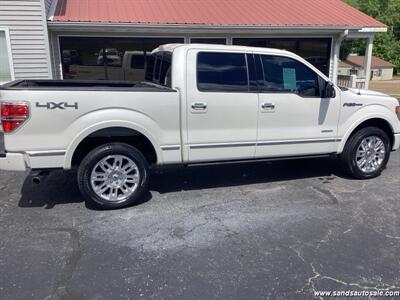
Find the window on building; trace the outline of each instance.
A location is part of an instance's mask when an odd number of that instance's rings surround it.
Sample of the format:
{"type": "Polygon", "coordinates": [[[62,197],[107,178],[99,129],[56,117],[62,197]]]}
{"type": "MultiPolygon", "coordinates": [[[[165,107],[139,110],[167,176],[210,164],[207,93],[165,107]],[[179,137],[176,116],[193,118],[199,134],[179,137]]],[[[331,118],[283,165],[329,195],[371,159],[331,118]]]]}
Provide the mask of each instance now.
{"type": "Polygon", "coordinates": [[[298,42],[298,50],[295,52],[317,68],[328,77],[329,73],[330,51],[331,47],[330,39],[319,40],[305,39],[300,39],[298,42]]]}
{"type": "Polygon", "coordinates": [[[190,41],[190,43],[207,44],[221,44],[225,45],[226,43],[226,39],[224,38],[191,38],[190,41]]]}
{"type": "Polygon", "coordinates": [[[298,40],[292,39],[270,39],[268,40],[267,41],[267,47],[272,48],[280,49],[296,53],[300,52],[299,51],[298,44],[298,40]]]}
{"type": "Polygon", "coordinates": [[[312,64],[328,77],[329,75],[329,67],[331,48],[331,38],[259,38],[234,38],[232,44],[256,47],[264,47],[281,49],[296,53],[297,54],[305,59],[312,64]]]}
{"type": "Polygon", "coordinates": [[[203,52],[199,52],[197,59],[197,80],[199,91],[230,92],[247,92],[249,88],[245,55],[238,53],[225,53],[203,52]]]}
{"type": "Polygon", "coordinates": [[[358,76],[358,70],[354,68],[349,70],[349,75],[354,75],[358,76]]]}
{"type": "Polygon", "coordinates": [[[288,92],[297,94],[304,97],[316,97],[320,95],[319,82],[319,77],[316,73],[299,61],[286,57],[265,55],[261,55],[264,77],[264,81],[262,85],[262,90],[266,92],[288,92]]]}
{"type": "Polygon", "coordinates": [[[109,80],[146,81],[146,71],[149,65],[154,66],[154,59],[151,55],[151,51],[163,44],[176,43],[184,43],[184,38],[149,38],[103,37],[60,37],[61,56],[63,69],[63,79],[109,80]]]}
{"type": "Polygon", "coordinates": [[[233,38],[232,40],[232,44],[236,45],[240,45],[254,47],[268,47],[267,42],[268,40],[264,38],[233,38]]]}
{"type": "Polygon", "coordinates": [[[145,66],[146,58],[143,54],[139,52],[138,54],[134,54],[129,57],[128,62],[128,64],[130,60],[130,68],[133,69],[145,69],[145,66]]]}
{"type": "Polygon", "coordinates": [[[4,30],[0,30],[0,82],[5,82],[13,80],[13,76],[10,65],[11,55],[9,52],[8,39],[7,32],[4,30]]]}

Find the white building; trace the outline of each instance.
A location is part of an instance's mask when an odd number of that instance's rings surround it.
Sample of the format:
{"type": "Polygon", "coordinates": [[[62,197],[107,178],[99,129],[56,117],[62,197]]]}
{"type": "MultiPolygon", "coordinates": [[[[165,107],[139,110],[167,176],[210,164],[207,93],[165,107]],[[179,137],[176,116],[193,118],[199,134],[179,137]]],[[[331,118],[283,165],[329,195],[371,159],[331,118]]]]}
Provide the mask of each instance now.
{"type": "Polygon", "coordinates": [[[160,44],[169,43],[212,43],[235,44],[280,48],[295,52],[311,62],[335,82],[337,77],[340,45],[343,39],[360,38],[368,39],[364,68],[369,75],[370,69],[374,33],[387,31],[385,25],[362,13],[339,0],[284,0],[280,1],[264,0],[230,0],[213,2],[197,0],[180,1],[176,0],[101,0],[0,0],[0,81],[31,78],[145,80],[144,68],[150,61],[147,53],[160,44]]]}

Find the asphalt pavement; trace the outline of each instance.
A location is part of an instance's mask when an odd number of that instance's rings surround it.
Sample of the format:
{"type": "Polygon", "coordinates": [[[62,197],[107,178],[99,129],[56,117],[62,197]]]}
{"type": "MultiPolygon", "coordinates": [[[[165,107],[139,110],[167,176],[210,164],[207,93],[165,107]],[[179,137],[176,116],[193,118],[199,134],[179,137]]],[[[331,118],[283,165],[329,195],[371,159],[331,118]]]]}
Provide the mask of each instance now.
{"type": "Polygon", "coordinates": [[[388,167],[379,178],[362,181],[350,179],[341,170],[336,160],[326,159],[254,163],[155,170],[151,177],[151,191],[138,206],[112,211],[102,211],[86,207],[76,185],[76,175],[74,171],[52,173],[39,187],[33,184],[26,173],[0,171],[0,299],[68,299],[72,300],[107,299],[313,299],[315,291],[326,290],[387,291],[400,290],[400,184],[400,152],[392,153],[388,167]]]}

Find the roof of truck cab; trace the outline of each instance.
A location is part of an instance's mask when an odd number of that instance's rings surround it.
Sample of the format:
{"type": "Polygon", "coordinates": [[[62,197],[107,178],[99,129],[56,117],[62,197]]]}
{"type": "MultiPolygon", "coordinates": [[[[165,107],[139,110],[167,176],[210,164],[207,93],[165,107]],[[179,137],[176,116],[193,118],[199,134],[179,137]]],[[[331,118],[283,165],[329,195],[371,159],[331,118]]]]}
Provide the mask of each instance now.
{"type": "Polygon", "coordinates": [[[152,51],[152,53],[167,51],[168,52],[172,52],[178,48],[183,48],[187,50],[192,49],[212,50],[219,51],[235,51],[256,52],[264,52],[276,54],[290,54],[295,55],[294,53],[287,51],[283,49],[270,48],[260,47],[255,47],[241,46],[233,45],[211,44],[183,44],[175,43],[173,44],[167,44],[161,45],[157,48],[152,51]]]}

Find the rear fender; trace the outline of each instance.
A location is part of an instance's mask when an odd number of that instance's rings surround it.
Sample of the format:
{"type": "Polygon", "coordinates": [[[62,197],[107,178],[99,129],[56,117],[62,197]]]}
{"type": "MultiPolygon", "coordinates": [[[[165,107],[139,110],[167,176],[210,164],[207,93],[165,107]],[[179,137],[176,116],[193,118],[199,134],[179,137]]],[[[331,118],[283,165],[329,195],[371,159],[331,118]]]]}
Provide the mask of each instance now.
{"type": "Polygon", "coordinates": [[[76,120],[67,130],[66,136],[70,137],[71,142],[67,148],[64,163],[64,169],[70,169],[72,164],[72,158],[75,151],[79,144],[87,137],[94,132],[104,129],[114,127],[120,127],[134,130],[144,135],[152,144],[156,152],[159,164],[163,162],[161,147],[157,142],[161,133],[160,128],[152,119],[145,115],[137,112],[119,109],[113,109],[111,110],[106,110],[89,113],[76,120]],[[115,116],[118,116],[118,120],[114,120],[115,116]]]}

